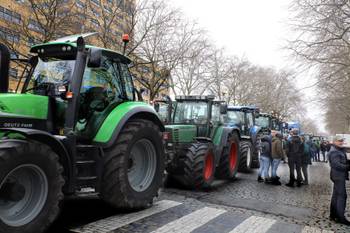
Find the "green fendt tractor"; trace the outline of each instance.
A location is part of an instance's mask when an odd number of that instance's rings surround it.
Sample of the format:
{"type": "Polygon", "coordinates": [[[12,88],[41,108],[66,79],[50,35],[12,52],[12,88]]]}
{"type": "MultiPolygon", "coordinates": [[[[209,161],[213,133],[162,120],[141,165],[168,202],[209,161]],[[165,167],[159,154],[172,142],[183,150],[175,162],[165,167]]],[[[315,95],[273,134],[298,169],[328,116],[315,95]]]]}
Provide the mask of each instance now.
{"type": "Polygon", "coordinates": [[[220,102],[214,101],[214,96],[178,96],[176,99],[176,104],[172,106],[172,113],[171,123],[166,125],[164,137],[166,144],[166,151],[168,156],[167,171],[169,176],[188,188],[206,188],[210,187],[215,177],[225,179],[231,179],[235,177],[238,168],[240,152],[238,131],[238,127],[230,127],[223,124],[221,115],[227,113],[227,105],[220,102]]]}
{"type": "Polygon", "coordinates": [[[23,233],[42,233],[55,219],[59,212],[60,203],[66,195],[78,195],[87,190],[93,190],[105,201],[115,207],[125,209],[140,209],[150,205],[162,184],[164,169],[164,149],[162,134],[164,127],[153,108],[145,103],[136,101],[136,92],[128,67],[130,60],[118,52],[86,45],[82,36],[62,42],[58,41],[34,46],[30,51],[34,55],[27,61],[30,66],[23,78],[24,84],[20,93],[8,93],[9,50],[4,46],[0,45],[0,126],[0,232],[23,233]]]}

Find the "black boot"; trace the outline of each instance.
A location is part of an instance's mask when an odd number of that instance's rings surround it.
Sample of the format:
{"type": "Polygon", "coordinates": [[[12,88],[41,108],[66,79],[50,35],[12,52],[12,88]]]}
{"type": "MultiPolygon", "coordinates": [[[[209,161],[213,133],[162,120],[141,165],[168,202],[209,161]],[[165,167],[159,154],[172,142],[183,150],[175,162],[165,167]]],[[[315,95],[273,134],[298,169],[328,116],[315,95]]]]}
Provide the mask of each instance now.
{"type": "Polygon", "coordinates": [[[339,223],[349,226],[350,226],[350,221],[348,221],[345,217],[343,218],[336,219],[336,222],[339,223]]]}
{"type": "Polygon", "coordinates": [[[290,182],[285,185],[289,187],[294,187],[294,182],[292,181],[288,181],[290,182]]]}
{"type": "Polygon", "coordinates": [[[265,180],[262,178],[260,177],[262,176],[258,176],[257,182],[258,181],[259,182],[263,182],[265,180]]]}
{"type": "Polygon", "coordinates": [[[272,178],[272,184],[275,185],[281,185],[281,183],[277,177],[273,177],[275,178],[272,178]]]}

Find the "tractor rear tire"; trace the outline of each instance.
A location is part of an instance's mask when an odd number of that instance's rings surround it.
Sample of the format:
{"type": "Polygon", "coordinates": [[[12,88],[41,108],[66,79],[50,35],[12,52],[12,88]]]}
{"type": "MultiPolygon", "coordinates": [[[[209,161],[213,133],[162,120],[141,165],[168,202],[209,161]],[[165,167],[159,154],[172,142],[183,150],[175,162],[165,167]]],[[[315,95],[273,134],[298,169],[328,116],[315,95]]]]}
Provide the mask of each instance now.
{"type": "Polygon", "coordinates": [[[0,232],[23,233],[40,233],[45,231],[57,217],[60,211],[60,204],[64,196],[62,192],[62,188],[64,184],[64,180],[62,176],[63,169],[59,162],[58,156],[47,146],[41,143],[32,141],[14,140],[3,140],[0,145],[0,232]]]}
{"type": "Polygon", "coordinates": [[[242,141],[241,144],[241,155],[239,167],[238,171],[240,172],[247,173],[251,172],[252,168],[253,154],[253,150],[252,143],[249,141],[242,141]]]}
{"type": "Polygon", "coordinates": [[[228,138],[226,145],[224,146],[222,154],[220,158],[219,166],[217,168],[216,172],[216,176],[221,179],[234,179],[238,171],[239,164],[240,160],[240,142],[238,134],[234,131],[228,138]]]}
{"type": "Polygon", "coordinates": [[[214,179],[215,169],[215,158],[213,150],[213,145],[210,143],[194,143],[188,148],[187,148],[183,163],[184,167],[183,168],[183,176],[176,176],[176,178],[181,184],[190,189],[206,189],[210,187],[214,179]]]}
{"type": "Polygon", "coordinates": [[[158,126],[151,121],[139,119],[133,119],[126,123],[114,145],[105,152],[102,180],[100,190],[100,196],[106,202],[119,209],[131,210],[142,209],[150,206],[153,202],[154,197],[156,197],[163,182],[164,170],[164,147],[162,138],[162,134],[158,126]]]}

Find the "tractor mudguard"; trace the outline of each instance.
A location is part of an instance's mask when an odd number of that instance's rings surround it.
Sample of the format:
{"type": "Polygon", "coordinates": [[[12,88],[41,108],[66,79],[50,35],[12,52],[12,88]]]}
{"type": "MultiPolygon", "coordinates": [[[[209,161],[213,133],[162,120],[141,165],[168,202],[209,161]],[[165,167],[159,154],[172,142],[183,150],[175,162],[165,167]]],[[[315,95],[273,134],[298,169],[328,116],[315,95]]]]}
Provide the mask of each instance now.
{"type": "Polygon", "coordinates": [[[241,139],[240,131],[239,127],[235,126],[231,127],[224,126],[223,125],[222,130],[220,139],[219,137],[220,135],[214,135],[217,136],[219,139],[219,143],[218,144],[214,142],[215,146],[215,151],[217,155],[220,155],[220,156],[216,156],[218,160],[216,163],[216,165],[218,161],[219,163],[220,157],[221,156],[224,146],[225,148],[226,143],[230,133],[235,132],[237,132],[240,139],[241,139]]]}
{"type": "Polygon", "coordinates": [[[159,128],[163,133],[165,129],[161,121],[153,107],[145,103],[141,102],[125,102],[115,107],[104,121],[93,140],[94,144],[102,147],[107,148],[112,146],[116,140],[118,136],[128,120],[135,118],[138,118],[153,121],[159,128]]]}
{"type": "Polygon", "coordinates": [[[64,167],[64,175],[66,178],[66,182],[64,188],[63,188],[65,193],[74,193],[74,188],[72,180],[73,176],[73,167],[72,160],[66,149],[64,145],[61,141],[51,134],[44,131],[34,129],[24,128],[0,128],[0,132],[6,131],[9,132],[18,133],[26,137],[26,138],[34,140],[47,145],[59,156],[61,165],[64,167]]]}

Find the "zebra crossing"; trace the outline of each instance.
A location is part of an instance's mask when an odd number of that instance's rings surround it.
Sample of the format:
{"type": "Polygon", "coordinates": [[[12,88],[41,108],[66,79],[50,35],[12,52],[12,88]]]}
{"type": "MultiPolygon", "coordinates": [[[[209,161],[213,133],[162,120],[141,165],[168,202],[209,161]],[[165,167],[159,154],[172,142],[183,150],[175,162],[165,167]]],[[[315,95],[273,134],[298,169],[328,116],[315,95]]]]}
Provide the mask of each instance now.
{"type": "Polygon", "coordinates": [[[116,215],[87,224],[70,230],[71,232],[80,233],[117,233],[121,232],[150,233],[237,233],[293,233],[331,233],[333,232],[311,227],[280,222],[276,220],[268,218],[256,216],[247,216],[230,213],[223,209],[208,207],[190,209],[180,202],[168,200],[162,200],[154,204],[151,208],[138,212],[116,215]]]}

